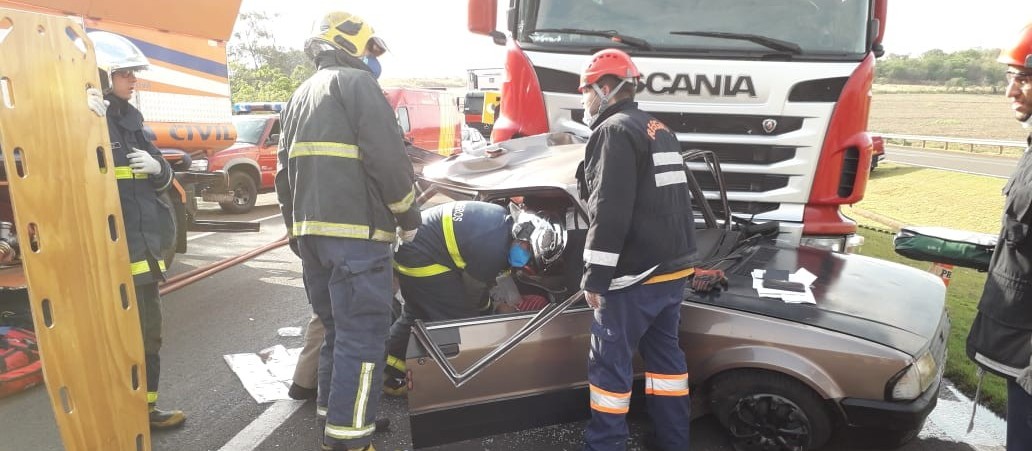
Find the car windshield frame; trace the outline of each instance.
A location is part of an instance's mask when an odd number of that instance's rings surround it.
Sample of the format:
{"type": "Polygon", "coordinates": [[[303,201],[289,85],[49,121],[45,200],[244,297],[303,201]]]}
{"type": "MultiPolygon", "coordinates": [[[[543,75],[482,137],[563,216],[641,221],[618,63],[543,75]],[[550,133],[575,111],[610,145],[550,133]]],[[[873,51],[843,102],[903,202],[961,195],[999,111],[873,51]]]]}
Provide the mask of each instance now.
{"type": "Polygon", "coordinates": [[[267,122],[265,118],[250,116],[238,116],[233,118],[233,124],[236,131],[236,138],[235,142],[239,143],[257,145],[261,140],[267,122]]]}
{"type": "Polygon", "coordinates": [[[527,50],[589,53],[621,42],[624,49],[636,55],[722,57],[741,59],[782,59],[860,61],[871,51],[871,28],[872,0],[730,0],[723,2],[699,2],[695,5],[659,0],[515,0],[510,19],[512,36],[527,50]],[[631,36],[647,43],[647,47],[622,42],[612,35],[631,36]],[[791,44],[799,52],[775,48],[764,44],[764,40],[791,44]],[[563,29],[583,31],[563,33],[563,29]]]}

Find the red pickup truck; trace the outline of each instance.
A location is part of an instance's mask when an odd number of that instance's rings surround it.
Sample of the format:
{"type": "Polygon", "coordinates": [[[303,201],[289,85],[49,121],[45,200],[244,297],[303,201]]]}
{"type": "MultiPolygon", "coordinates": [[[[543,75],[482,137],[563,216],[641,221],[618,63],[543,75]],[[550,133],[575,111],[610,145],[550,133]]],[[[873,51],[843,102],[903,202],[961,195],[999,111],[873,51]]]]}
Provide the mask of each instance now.
{"type": "Polygon", "coordinates": [[[233,193],[233,199],[218,203],[226,213],[241,214],[250,211],[254,206],[259,193],[275,191],[274,180],[276,169],[280,125],[278,112],[283,106],[279,103],[267,104],[238,104],[233,107],[237,114],[233,118],[233,123],[236,130],[236,142],[228,148],[213,154],[209,160],[207,171],[225,171],[228,177],[229,188],[233,193]]]}
{"type": "MultiPolygon", "coordinates": [[[[195,161],[194,170],[221,171],[227,173],[229,188],[233,194],[233,199],[219,202],[221,209],[227,213],[240,214],[250,211],[254,206],[258,194],[275,191],[274,181],[277,164],[277,155],[280,130],[279,114],[285,104],[281,102],[248,102],[235,104],[233,122],[236,132],[236,141],[230,147],[212,154],[206,163],[195,161]]],[[[439,90],[404,88],[386,88],[383,93],[394,110],[405,138],[414,148],[443,156],[448,156],[461,150],[461,118],[454,96],[439,90]]]]}

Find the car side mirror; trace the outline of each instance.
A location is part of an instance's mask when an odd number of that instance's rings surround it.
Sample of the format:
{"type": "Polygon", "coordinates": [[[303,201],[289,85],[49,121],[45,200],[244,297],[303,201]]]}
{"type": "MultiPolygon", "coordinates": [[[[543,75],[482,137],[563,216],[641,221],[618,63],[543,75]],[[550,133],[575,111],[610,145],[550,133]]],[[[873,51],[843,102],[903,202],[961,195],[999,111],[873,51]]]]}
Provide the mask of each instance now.
{"type": "Polygon", "coordinates": [[[268,138],[265,144],[267,146],[278,145],[278,143],[280,136],[279,134],[271,134],[268,138]]]}

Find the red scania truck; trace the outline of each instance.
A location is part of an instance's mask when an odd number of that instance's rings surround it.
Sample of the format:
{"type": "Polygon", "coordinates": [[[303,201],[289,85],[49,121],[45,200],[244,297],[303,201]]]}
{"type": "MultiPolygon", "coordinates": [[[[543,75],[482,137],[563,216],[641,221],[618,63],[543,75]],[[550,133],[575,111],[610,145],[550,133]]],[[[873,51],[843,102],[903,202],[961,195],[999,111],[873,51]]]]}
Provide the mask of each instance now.
{"type": "MultiPolygon", "coordinates": [[[[569,131],[586,137],[589,131],[581,122],[583,111],[578,90],[579,74],[591,54],[605,47],[617,47],[630,53],[643,75],[636,99],[641,107],[662,121],[676,133],[683,149],[715,150],[722,163],[731,208],[737,217],[780,221],[783,241],[846,251],[855,238],[856,223],[840,214],[839,206],[862,200],[871,163],[872,141],[866,131],[876,56],[881,56],[887,0],[750,0],[671,2],[655,0],[510,0],[503,31],[497,28],[497,0],[469,0],[469,31],[490,36],[507,48],[500,116],[494,124],[491,142],[555,131],[569,131]]],[[[705,172],[695,173],[709,194],[717,185],[705,172]]]]}

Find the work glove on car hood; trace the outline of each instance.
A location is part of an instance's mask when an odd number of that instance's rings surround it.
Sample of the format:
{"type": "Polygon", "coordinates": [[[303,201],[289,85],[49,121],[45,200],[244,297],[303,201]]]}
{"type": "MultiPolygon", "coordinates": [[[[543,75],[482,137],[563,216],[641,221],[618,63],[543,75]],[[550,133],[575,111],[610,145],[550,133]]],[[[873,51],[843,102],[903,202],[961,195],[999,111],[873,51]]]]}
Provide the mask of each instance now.
{"type": "Polygon", "coordinates": [[[692,276],[690,276],[690,285],[693,290],[697,292],[709,292],[715,290],[728,289],[728,280],[722,270],[718,269],[702,269],[696,268],[692,276]]]}

